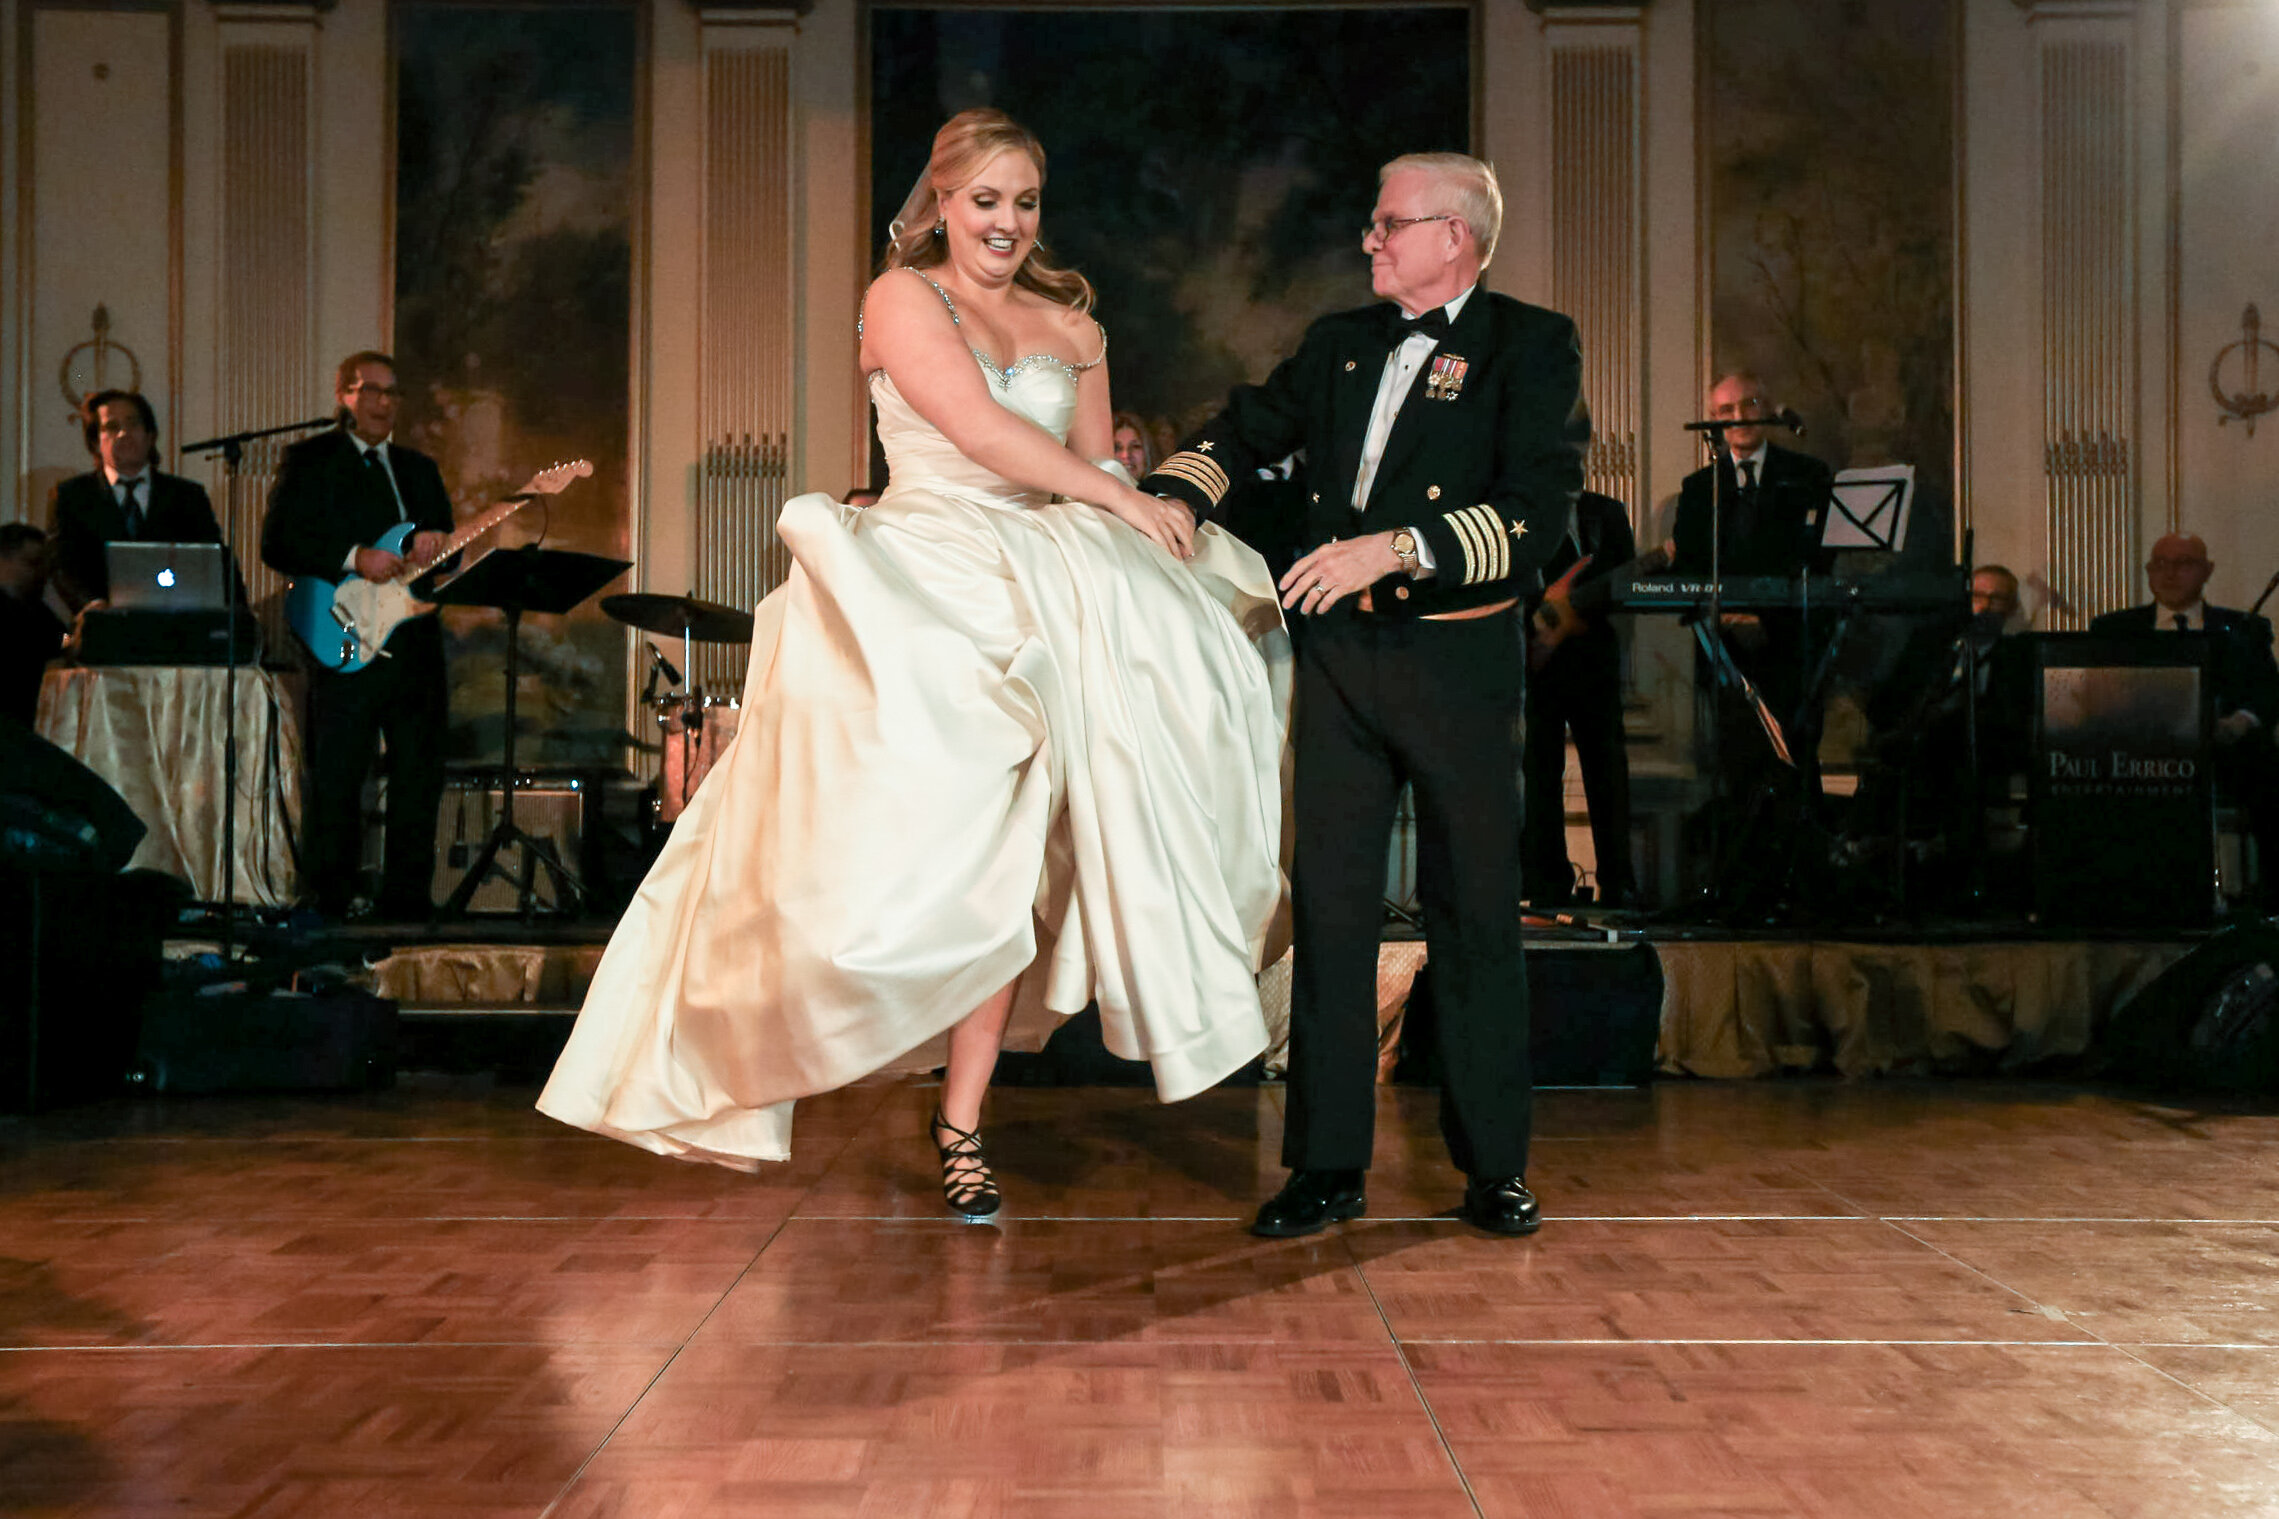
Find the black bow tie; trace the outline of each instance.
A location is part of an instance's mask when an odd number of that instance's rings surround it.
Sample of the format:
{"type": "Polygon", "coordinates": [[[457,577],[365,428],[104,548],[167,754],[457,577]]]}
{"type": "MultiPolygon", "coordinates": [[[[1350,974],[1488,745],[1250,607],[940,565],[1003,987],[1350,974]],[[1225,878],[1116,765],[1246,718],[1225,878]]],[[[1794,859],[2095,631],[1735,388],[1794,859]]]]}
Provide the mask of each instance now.
{"type": "Polygon", "coordinates": [[[1393,307],[1392,336],[1397,343],[1419,333],[1426,334],[1437,340],[1444,338],[1449,331],[1450,323],[1445,307],[1435,307],[1413,318],[1400,315],[1398,307],[1393,307]]]}

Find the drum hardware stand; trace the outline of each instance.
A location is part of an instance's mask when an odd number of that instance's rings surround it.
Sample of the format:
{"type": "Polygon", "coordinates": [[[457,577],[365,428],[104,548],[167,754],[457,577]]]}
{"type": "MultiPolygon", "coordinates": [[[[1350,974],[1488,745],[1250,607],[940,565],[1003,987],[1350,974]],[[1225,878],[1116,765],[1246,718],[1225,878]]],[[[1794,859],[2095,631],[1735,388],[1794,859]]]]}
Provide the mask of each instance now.
{"type": "MultiPolygon", "coordinates": [[[[220,902],[221,930],[218,956],[225,965],[235,958],[236,904],[235,900],[236,818],[238,763],[237,724],[238,671],[241,663],[238,642],[241,585],[234,535],[241,458],[246,442],[277,435],[307,432],[336,425],[335,418],[328,417],[245,431],[184,445],[178,452],[185,456],[219,451],[224,463],[224,502],[220,525],[225,558],[224,593],[226,618],[222,848],[223,862],[220,902]]],[[[258,647],[250,653],[257,663],[258,647]]]]}
{"type": "Polygon", "coordinates": [[[454,891],[437,913],[437,919],[466,917],[474,893],[494,874],[517,882],[517,915],[527,923],[537,915],[537,872],[543,867],[552,884],[553,910],[575,917],[589,899],[587,889],[557,856],[551,841],[525,831],[515,822],[515,794],[526,778],[516,766],[517,696],[519,681],[519,626],[525,611],[565,614],[631,566],[629,562],[587,554],[533,547],[493,550],[430,595],[436,604],[492,607],[504,612],[506,624],[504,731],[500,776],[501,802],[499,817],[454,891]],[[520,873],[511,872],[499,863],[499,854],[509,846],[520,850],[520,873]]]}
{"type": "Polygon", "coordinates": [[[755,614],[697,598],[692,592],[684,597],[655,593],[625,593],[604,598],[600,609],[610,618],[638,630],[680,639],[683,650],[683,665],[676,670],[653,641],[646,641],[651,658],[650,678],[642,698],[643,705],[657,708],[656,720],[665,738],[659,782],[658,820],[668,822],[676,818],[705,773],[703,742],[710,705],[702,686],[690,680],[684,689],[657,694],[658,677],[679,688],[692,672],[695,642],[750,643],[754,634],[755,614]],[[672,740],[677,730],[682,740],[677,761],[672,740]],[[669,782],[676,778],[680,782],[676,801],[669,782]],[[678,777],[669,774],[677,762],[678,777]]]}

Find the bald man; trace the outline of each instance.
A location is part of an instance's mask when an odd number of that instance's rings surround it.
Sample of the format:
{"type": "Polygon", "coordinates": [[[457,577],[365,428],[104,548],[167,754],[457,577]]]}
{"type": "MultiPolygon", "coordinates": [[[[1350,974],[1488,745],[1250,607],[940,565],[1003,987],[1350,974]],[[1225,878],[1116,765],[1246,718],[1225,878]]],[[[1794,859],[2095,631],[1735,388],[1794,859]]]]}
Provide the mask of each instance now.
{"type": "Polygon", "coordinates": [[[2279,664],[2273,660],[2273,626],[2261,616],[2207,604],[2203,592],[2214,567],[2202,538],[2189,534],[2169,534],[2156,542],[2146,567],[2155,602],[2099,616],[2089,625],[2092,633],[2111,636],[2200,635],[2213,640],[2208,667],[2216,718],[2215,774],[2219,789],[2247,811],[2258,848],[2262,897],[2266,904],[2279,900],[2279,749],[2273,742],[2274,725],[2279,722],[2279,664]]]}

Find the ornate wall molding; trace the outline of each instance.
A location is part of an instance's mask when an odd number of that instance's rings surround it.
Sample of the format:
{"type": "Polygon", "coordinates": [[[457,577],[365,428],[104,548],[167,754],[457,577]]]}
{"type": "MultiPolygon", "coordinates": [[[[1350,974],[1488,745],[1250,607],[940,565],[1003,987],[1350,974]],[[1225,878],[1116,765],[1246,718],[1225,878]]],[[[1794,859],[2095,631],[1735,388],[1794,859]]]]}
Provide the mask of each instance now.
{"type": "Polygon", "coordinates": [[[2075,609],[2072,622],[2133,601],[2137,582],[2138,388],[2131,55],[2126,27],[2107,22],[2052,31],[2038,38],[2045,492],[2050,573],[2054,586],[2075,609]]]}
{"type": "MultiPolygon", "coordinates": [[[[777,517],[786,498],[796,414],[794,387],[795,293],[792,37],[789,29],[736,24],[703,27],[704,82],[699,394],[702,434],[695,503],[694,566],[697,594],[738,607],[753,606],[788,574],[789,555],[776,536],[777,517]]],[[[739,687],[747,649],[721,646],[699,651],[694,678],[715,690],[739,687]]]]}
{"type": "MultiPolygon", "coordinates": [[[[314,284],[314,142],[318,15],[316,6],[221,6],[220,53],[219,293],[213,386],[215,431],[232,432],[277,424],[307,414],[309,396],[316,391],[314,284]]],[[[257,544],[266,496],[286,439],[271,439],[248,447],[235,499],[227,504],[234,540],[241,545],[257,544]]],[[[258,605],[283,589],[283,581],[253,554],[242,554],[249,594],[258,605]]]]}
{"type": "Polygon", "coordinates": [[[1551,305],[1577,320],[1585,354],[1585,393],[1595,428],[1586,463],[1586,486],[1626,502],[1636,519],[1646,500],[1646,463],[1641,431],[1644,412],[1641,33],[1633,6],[1627,24],[1609,25],[1603,15],[1577,25],[1563,18],[1569,7],[1557,7],[1545,28],[1549,54],[1550,162],[1559,166],[1551,187],[1551,305]]]}

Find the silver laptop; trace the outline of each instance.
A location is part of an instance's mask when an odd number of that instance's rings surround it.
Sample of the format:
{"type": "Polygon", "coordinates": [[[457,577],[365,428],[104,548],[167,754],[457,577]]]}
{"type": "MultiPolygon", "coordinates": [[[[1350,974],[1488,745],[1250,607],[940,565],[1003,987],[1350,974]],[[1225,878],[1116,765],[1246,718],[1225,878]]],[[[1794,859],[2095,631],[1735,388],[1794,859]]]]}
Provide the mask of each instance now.
{"type": "Polygon", "coordinates": [[[154,612],[220,611],[225,607],[225,561],[223,545],[211,543],[157,543],[114,540],[106,544],[106,560],[111,604],[115,609],[154,612]]]}

